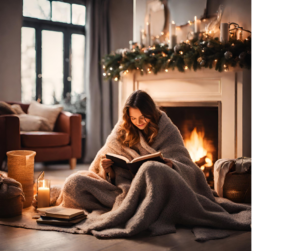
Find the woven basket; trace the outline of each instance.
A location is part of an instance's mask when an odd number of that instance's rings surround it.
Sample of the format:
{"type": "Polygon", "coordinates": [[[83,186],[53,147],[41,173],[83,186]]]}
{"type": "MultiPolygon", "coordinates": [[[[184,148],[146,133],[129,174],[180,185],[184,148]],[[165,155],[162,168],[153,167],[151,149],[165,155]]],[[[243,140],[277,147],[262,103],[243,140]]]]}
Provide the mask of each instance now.
{"type": "Polygon", "coordinates": [[[34,158],[36,154],[37,153],[33,151],[21,150],[18,150],[14,151],[10,151],[6,153],[7,155],[8,177],[12,178],[16,180],[22,184],[24,195],[25,193],[25,201],[23,205],[23,208],[29,207],[32,203],[33,198],[34,172],[34,158]]]}
{"type": "Polygon", "coordinates": [[[241,203],[251,203],[251,174],[249,173],[240,173],[230,172],[226,175],[223,190],[223,197],[229,199],[234,202],[241,203]]]}

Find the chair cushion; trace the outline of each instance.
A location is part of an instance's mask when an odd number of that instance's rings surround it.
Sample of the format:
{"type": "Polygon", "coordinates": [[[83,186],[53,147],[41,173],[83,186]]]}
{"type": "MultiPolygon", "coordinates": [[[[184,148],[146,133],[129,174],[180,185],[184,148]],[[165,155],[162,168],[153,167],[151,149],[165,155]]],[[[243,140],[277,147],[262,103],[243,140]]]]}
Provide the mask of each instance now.
{"type": "Polygon", "coordinates": [[[46,118],[49,122],[51,130],[52,131],[53,131],[55,124],[56,121],[58,116],[63,109],[64,108],[60,105],[47,105],[41,104],[35,101],[31,101],[30,105],[28,109],[28,114],[42,117],[46,118]]]}
{"type": "Polygon", "coordinates": [[[43,132],[40,131],[36,132],[21,132],[21,145],[24,147],[55,147],[68,145],[70,141],[70,137],[69,134],[65,133],[57,132],[43,132]]]}

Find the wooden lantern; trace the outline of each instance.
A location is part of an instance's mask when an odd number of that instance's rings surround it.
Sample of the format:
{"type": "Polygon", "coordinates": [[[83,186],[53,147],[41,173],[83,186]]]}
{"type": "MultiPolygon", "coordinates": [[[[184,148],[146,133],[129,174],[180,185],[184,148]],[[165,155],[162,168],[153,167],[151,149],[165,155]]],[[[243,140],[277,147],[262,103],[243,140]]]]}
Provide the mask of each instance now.
{"type": "Polygon", "coordinates": [[[32,203],[33,198],[34,194],[33,188],[34,184],[34,158],[37,152],[25,150],[16,150],[14,151],[10,151],[6,153],[7,155],[8,177],[12,178],[16,180],[22,184],[23,191],[25,195],[25,201],[23,204],[23,208],[29,207],[32,203]]]}

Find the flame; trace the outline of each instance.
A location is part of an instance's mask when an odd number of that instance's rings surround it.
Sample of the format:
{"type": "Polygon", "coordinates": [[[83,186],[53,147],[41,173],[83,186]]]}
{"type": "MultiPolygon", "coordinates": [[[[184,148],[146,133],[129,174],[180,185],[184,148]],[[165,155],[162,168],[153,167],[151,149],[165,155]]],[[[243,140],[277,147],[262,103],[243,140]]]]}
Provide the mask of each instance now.
{"type": "Polygon", "coordinates": [[[203,170],[207,167],[211,167],[213,164],[212,157],[212,153],[208,152],[205,146],[208,142],[205,138],[205,133],[203,129],[198,132],[196,127],[195,127],[192,132],[189,139],[184,139],[184,143],[190,155],[193,162],[199,161],[202,157],[206,156],[205,161],[206,163],[200,167],[202,171],[203,170]]]}

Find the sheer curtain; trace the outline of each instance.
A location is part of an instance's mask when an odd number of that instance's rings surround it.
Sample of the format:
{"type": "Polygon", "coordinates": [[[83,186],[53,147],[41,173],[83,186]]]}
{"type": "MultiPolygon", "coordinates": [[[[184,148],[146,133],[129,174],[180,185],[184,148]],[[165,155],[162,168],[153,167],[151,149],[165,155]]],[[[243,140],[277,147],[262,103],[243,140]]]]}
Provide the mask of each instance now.
{"type": "Polygon", "coordinates": [[[102,73],[101,58],[110,52],[110,34],[109,11],[109,0],[87,0],[86,3],[87,18],[86,27],[86,72],[85,81],[87,97],[86,126],[86,144],[84,162],[91,162],[94,158],[99,150],[103,145],[113,126],[113,101],[115,97],[117,99],[115,91],[113,94],[112,81],[104,81],[102,73]]]}

